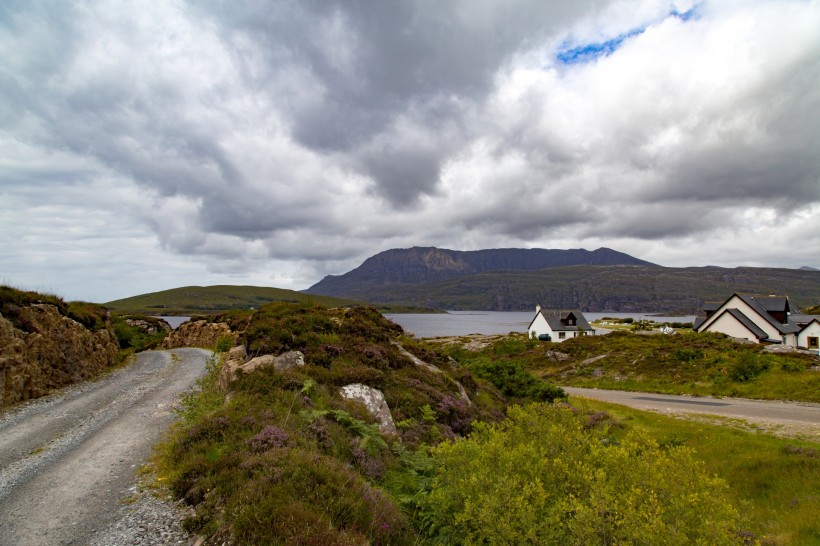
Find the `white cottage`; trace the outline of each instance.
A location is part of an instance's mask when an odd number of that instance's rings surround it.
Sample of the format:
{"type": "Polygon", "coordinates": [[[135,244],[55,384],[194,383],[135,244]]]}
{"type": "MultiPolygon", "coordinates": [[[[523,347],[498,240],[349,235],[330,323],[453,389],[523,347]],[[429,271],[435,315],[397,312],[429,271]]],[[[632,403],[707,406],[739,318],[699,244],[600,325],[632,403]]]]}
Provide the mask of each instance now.
{"type": "Polygon", "coordinates": [[[793,315],[789,318],[801,328],[797,335],[797,346],[815,350],[820,349],[820,316],[812,315],[793,315]]]}
{"type": "Polygon", "coordinates": [[[723,303],[708,303],[704,305],[704,316],[697,318],[692,328],[699,333],[709,331],[719,332],[735,338],[744,339],[757,343],[771,343],[794,347],[817,348],[820,337],[820,316],[792,314],[788,298],[783,296],[757,296],[742,294],[734,294],[723,303]]]}
{"type": "Polygon", "coordinates": [[[551,309],[543,309],[537,305],[535,315],[528,328],[529,337],[548,341],[561,342],[567,339],[584,335],[595,335],[595,331],[580,311],[576,309],[569,310],[551,309]]]}

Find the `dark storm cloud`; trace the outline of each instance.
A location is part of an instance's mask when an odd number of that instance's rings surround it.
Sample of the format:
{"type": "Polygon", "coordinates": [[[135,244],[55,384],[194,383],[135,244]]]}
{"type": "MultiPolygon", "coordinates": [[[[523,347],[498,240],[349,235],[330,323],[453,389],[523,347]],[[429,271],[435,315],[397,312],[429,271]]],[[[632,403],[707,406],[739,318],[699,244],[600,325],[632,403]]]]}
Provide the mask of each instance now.
{"type": "Polygon", "coordinates": [[[322,99],[288,110],[291,133],[298,142],[320,152],[346,152],[358,158],[358,164],[377,184],[376,192],[400,207],[433,190],[438,181],[439,170],[453,145],[424,150],[417,147],[407,149],[379,141],[391,138],[391,127],[401,116],[412,115],[413,124],[430,128],[460,119],[464,111],[453,104],[441,109],[441,104],[456,95],[460,102],[482,102],[491,90],[495,73],[509,58],[528,43],[536,43],[583,7],[576,3],[542,5],[534,2],[379,2],[357,1],[336,3],[318,2],[279,3],[269,9],[237,9],[235,3],[219,2],[203,13],[219,21],[224,35],[239,49],[246,40],[259,43],[267,65],[262,71],[266,78],[276,79],[276,67],[284,63],[306,68],[322,99]]]}
{"type": "MultiPolygon", "coordinates": [[[[292,286],[303,288],[325,273],[339,273],[384,248],[430,244],[463,249],[492,246],[613,247],[627,252],[653,248],[649,261],[688,263],[687,248],[696,245],[704,259],[717,264],[725,255],[742,262],[741,248],[754,248],[762,256],[758,241],[802,237],[799,247],[772,247],[760,261],[797,263],[819,254],[820,180],[820,12],[816,4],[797,1],[700,2],[696,18],[682,18],[690,1],[640,0],[629,11],[612,1],[546,3],[526,0],[396,1],[173,2],[146,0],[137,6],[116,0],[85,2],[19,2],[0,6],[0,81],[0,234],[7,256],[23,256],[6,267],[37,263],[60,248],[80,248],[100,230],[111,240],[84,251],[106,261],[106,246],[139,246],[139,255],[155,255],[188,272],[194,262],[222,274],[280,268],[292,286]],[[571,64],[559,62],[560,51],[612,43],[606,55],[588,55],[571,64]]],[[[122,251],[116,271],[134,270],[122,251]]]]}

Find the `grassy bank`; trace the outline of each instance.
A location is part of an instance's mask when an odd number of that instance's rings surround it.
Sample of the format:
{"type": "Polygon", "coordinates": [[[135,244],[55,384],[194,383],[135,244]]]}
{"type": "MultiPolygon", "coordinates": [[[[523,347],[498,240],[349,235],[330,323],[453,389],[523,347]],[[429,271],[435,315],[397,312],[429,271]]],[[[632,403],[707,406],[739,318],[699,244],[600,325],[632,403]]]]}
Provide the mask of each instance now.
{"type": "Polygon", "coordinates": [[[745,530],[760,538],[762,544],[785,545],[816,545],[820,543],[820,444],[784,439],[764,434],[758,434],[636,410],[613,404],[573,397],[569,401],[577,407],[594,412],[605,411],[619,423],[614,429],[620,437],[630,428],[638,428],[648,431],[661,445],[683,445],[693,448],[697,457],[705,463],[710,471],[728,482],[735,507],[740,507],[744,517],[743,525],[745,530]]]}
{"type": "Polygon", "coordinates": [[[468,365],[492,362],[520,365],[535,375],[553,383],[562,385],[664,393],[820,402],[820,372],[810,369],[820,363],[816,356],[802,353],[769,353],[761,345],[741,344],[718,334],[679,333],[674,335],[646,335],[628,332],[614,332],[607,335],[574,338],[559,344],[526,339],[525,335],[511,335],[479,351],[465,351],[468,339],[441,348],[447,354],[468,365]]]}

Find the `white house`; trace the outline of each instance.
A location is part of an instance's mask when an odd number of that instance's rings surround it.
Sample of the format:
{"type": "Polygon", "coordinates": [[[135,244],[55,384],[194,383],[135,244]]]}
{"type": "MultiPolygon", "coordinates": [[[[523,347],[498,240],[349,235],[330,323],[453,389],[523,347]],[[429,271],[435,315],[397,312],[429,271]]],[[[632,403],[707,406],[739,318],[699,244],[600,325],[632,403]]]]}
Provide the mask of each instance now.
{"type": "Polygon", "coordinates": [[[797,346],[810,349],[820,349],[820,316],[812,315],[793,315],[789,318],[801,328],[797,335],[797,346]]]}
{"type": "Polygon", "coordinates": [[[528,328],[528,333],[531,338],[536,338],[548,341],[561,342],[567,339],[584,335],[595,335],[595,331],[579,310],[542,309],[540,306],[536,306],[536,313],[528,328]]]}
{"type": "Polygon", "coordinates": [[[820,323],[814,315],[792,315],[788,298],[783,296],[755,296],[743,294],[734,294],[724,302],[717,304],[708,303],[704,305],[705,316],[698,317],[693,326],[694,330],[700,333],[709,331],[723,333],[729,336],[758,343],[770,343],[809,348],[811,343],[816,348],[820,334],[820,323]]]}

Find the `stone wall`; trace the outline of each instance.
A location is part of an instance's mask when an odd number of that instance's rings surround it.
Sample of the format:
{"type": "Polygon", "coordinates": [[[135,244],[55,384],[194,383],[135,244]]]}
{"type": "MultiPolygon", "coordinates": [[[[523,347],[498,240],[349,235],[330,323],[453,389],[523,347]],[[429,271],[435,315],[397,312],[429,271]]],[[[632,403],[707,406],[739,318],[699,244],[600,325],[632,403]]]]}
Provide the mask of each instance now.
{"type": "Polygon", "coordinates": [[[182,324],[168,335],[163,342],[162,349],[168,349],[184,347],[199,347],[213,349],[221,338],[226,337],[230,337],[234,344],[238,335],[232,332],[227,324],[223,323],[214,323],[203,320],[189,321],[182,324]]]}
{"type": "Polygon", "coordinates": [[[116,364],[119,345],[110,327],[93,332],[77,322],[60,314],[56,306],[47,304],[35,304],[17,309],[15,324],[0,314],[0,407],[48,394],[52,390],[79,381],[91,378],[107,368],[116,364]]]}

